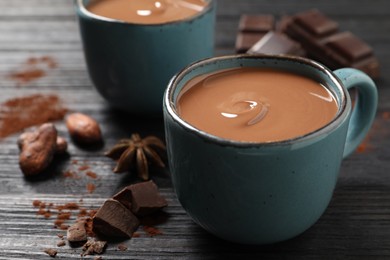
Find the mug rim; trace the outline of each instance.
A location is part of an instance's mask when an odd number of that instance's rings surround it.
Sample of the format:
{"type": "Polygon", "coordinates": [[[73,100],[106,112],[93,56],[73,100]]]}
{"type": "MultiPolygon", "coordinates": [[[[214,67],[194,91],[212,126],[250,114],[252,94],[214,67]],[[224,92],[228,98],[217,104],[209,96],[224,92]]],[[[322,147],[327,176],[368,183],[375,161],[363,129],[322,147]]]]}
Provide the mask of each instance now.
{"type": "Polygon", "coordinates": [[[146,24],[148,23],[134,23],[126,21],[116,19],[102,16],[95,14],[89,11],[84,4],[84,0],[75,0],[75,4],[80,13],[86,17],[100,21],[115,23],[121,24],[129,26],[141,26],[152,27],[170,25],[181,24],[179,23],[187,22],[199,19],[201,17],[207,13],[213,8],[213,4],[215,3],[215,0],[208,0],[209,2],[207,6],[200,12],[192,16],[183,19],[171,21],[160,23],[146,24]]]}
{"type": "Polygon", "coordinates": [[[347,92],[339,78],[329,69],[320,63],[306,58],[288,55],[245,54],[233,54],[203,59],[195,62],[187,66],[173,76],[169,82],[166,90],[164,94],[163,107],[170,117],[185,130],[198,136],[205,140],[225,146],[242,147],[255,147],[288,146],[296,143],[300,143],[312,140],[322,135],[330,132],[338,128],[341,123],[347,116],[347,106],[350,106],[351,101],[348,97],[347,92]],[[303,135],[283,140],[262,142],[252,141],[240,141],[224,138],[214,135],[195,127],[181,118],[176,111],[175,104],[173,101],[174,94],[178,84],[183,78],[187,74],[193,70],[201,66],[207,66],[216,62],[224,60],[232,60],[235,59],[255,59],[259,60],[264,59],[285,60],[294,61],[311,67],[319,70],[328,76],[340,93],[340,102],[338,111],[335,117],[325,125],[318,129],[303,135]]]}

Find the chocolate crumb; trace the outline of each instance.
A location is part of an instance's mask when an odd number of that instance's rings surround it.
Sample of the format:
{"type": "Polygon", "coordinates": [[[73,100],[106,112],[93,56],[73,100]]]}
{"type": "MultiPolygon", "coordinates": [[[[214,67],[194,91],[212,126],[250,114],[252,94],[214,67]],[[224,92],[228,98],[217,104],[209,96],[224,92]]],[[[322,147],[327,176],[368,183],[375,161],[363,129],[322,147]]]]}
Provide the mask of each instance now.
{"type": "Polygon", "coordinates": [[[90,168],[88,165],[83,165],[79,167],[78,170],[80,171],[84,171],[90,168]]]}
{"type": "Polygon", "coordinates": [[[62,210],[66,209],[71,210],[79,209],[79,204],[74,202],[69,202],[71,203],[62,204],[64,205],[59,205],[56,207],[58,210],[62,210]]]}
{"type": "Polygon", "coordinates": [[[96,186],[92,183],[87,183],[86,188],[88,193],[90,193],[90,194],[94,192],[96,188],[96,186]]]}
{"type": "Polygon", "coordinates": [[[86,241],[87,239],[87,235],[85,227],[85,221],[81,221],[79,222],[78,222],[69,227],[67,231],[67,238],[70,243],[86,241]]]}
{"type": "Polygon", "coordinates": [[[71,215],[71,213],[69,212],[59,212],[57,216],[57,219],[61,219],[66,220],[70,219],[71,215]]]}
{"type": "Polygon", "coordinates": [[[62,223],[59,227],[59,229],[63,230],[67,230],[69,227],[69,225],[63,224],[62,223]]]}
{"type": "Polygon", "coordinates": [[[100,256],[97,256],[93,259],[96,260],[101,260],[104,259],[100,256]]]}
{"type": "Polygon", "coordinates": [[[61,239],[65,238],[64,237],[64,235],[59,233],[57,233],[57,237],[61,239]]]}
{"type": "Polygon", "coordinates": [[[57,242],[57,246],[60,247],[67,245],[65,244],[67,243],[63,240],[61,240],[57,242]]]}
{"type": "Polygon", "coordinates": [[[117,247],[118,250],[121,251],[125,251],[129,248],[124,244],[119,244],[117,247]]]}
{"type": "Polygon", "coordinates": [[[96,173],[91,171],[88,171],[84,174],[86,174],[86,176],[91,177],[89,178],[96,179],[98,177],[96,173]]]}
{"type": "Polygon", "coordinates": [[[39,200],[34,200],[32,204],[33,204],[34,207],[39,207],[40,206],[42,202],[39,200]]]}
{"type": "Polygon", "coordinates": [[[51,257],[55,257],[57,254],[57,250],[50,248],[48,248],[43,251],[51,257]]]}
{"type": "Polygon", "coordinates": [[[88,255],[99,254],[103,253],[104,250],[108,242],[104,241],[88,240],[83,246],[83,251],[82,256],[88,255]]]}
{"type": "Polygon", "coordinates": [[[45,218],[47,219],[51,217],[51,213],[50,210],[47,210],[44,215],[45,218]]]}

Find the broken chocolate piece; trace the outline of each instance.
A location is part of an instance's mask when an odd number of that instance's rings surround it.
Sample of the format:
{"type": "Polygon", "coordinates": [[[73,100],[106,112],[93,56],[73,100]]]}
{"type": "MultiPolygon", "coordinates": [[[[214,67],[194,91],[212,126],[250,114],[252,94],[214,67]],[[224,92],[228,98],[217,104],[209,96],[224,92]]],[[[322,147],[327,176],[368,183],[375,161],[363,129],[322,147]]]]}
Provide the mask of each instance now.
{"type": "Polygon", "coordinates": [[[109,237],[126,237],[131,238],[133,233],[139,226],[139,221],[137,217],[129,210],[119,202],[112,199],[108,199],[97,212],[93,218],[93,231],[99,234],[109,237]]]}
{"type": "Polygon", "coordinates": [[[131,186],[128,186],[126,187],[113,196],[113,199],[118,201],[122,204],[127,208],[130,210],[132,210],[131,203],[132,199],[131,190],[128,188],[131,186]]]}
{"type": "Polygon", "coordinates": [[[48,248],[43,251],[51,257],[55,257],[57,254],[57,250],[50,248],[48,248]]]}
{"type": "Polygon", "coordinates": [[[249,49],[247,53],[252,54],[270,54],[268,55],[284,54],[300,56],[305,56],[305,53],[300,44],[292,40],[285,35],[284,34],[270,31],[260,40],[249,49]]]}
{"type": "Polygon", "coordinates": [[[274,29],[274,17],[271,15],[251,15],[243,14],[240,19],[239,26],[239,32],[236,39],[236,53],[244,53],[263,37],[265,34],[274,29]]]}
{"type": "Polygon", "coordinates": [[[131,191],[131,210],[135,215],[140,216],[144,216],[152,213],[162,208],[167,206],[167,201],[159,193],[157,185],[152,181],[143,182],[131,185],[125,188],[131,191]]]}
{"type": "Polygon", "coordinates": [[[319,61],[332,69],[336,69],[344,67],[351,67],[359,69],[365,72],[370,76],[374,78],[379,77],[379,63],[373,52],[372,48],[363,41],[350,32],[338,32],[338,24],[334,21],[324,15],[317,10],[310,10],[296,15],[291,18],[291,22],[286,26],[285,31],[287,35],[300,43],[307,52],[309,57],[319,61]]]}
{"type": "Polygon", "coordinates": [[[87,235],[85,227],[85,222],[83,221],[79,221],[81,222],[78,222],[69,227],[67,231],[67,240],[71,243],[86,241],[87,239],[87,235]]]}
{"type": "Polygon", "coordinates": [[[98,254],[102,254],[108,242],[104,241],[88,240],[83,246],[83,251],[82,256],[98,254]]]}

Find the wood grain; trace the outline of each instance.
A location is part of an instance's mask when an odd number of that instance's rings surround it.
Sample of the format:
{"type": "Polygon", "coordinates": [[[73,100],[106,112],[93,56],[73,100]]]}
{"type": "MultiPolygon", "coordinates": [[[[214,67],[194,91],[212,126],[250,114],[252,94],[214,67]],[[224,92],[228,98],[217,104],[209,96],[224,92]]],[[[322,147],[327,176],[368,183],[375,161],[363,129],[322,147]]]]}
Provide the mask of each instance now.
{"type": "MultiPolygon", "coordinates": [[[[0,0],[0,102],[15,97],[38,93],[57,93],[69,109],[90,114],[101,123],[105,141],[104,146],[97,150],[87,151],[70,142],[68,157],[58,159],[40,180],[28,180],[23,177],[18,167],[18,150],[16,144],[17,134],[0,141],[0,259],[50,259],[42,250],[49,247],[56,248],[58,230],[53,227],[54,215],[49,220],[37,215],[32,203],[34,199],[60,204],[82,200],[83,207],[98,208],[104,200],[135,179],[128,175],[116,175],[110,172],[115,163],[101,155],[120,138],[128,137],[133,131],[145,135],[154,134],[163,138],[163,119],[136,117],[111,109],[94,89],[87,75],[73,2],[69,0],[0,0]],[[8,77],[9,73],[19,69],[29,57],[51,55],[58,63],[58,67],[47,71],[47,76],[20,87],[8,77]],[[64,178],[63,172],[87,163],[98,175],[98,179],[90,179],[82,172],[78,172],[80,179],[64,178]],[[94,193],[87,194],[86,183],[93,183],[98,187],[94,193]],[[78,160],[78,165],[72,164],[72,160],[78,160]]],[[[164,234],[152,238],[141,232],[141,236],[124,242],[129,249],[124,252],[117,251],[116,244],[109,245],[103,259],[224,259],[228,258],[269,259],[390,259],[390,119],[385,116],[390,110],[390,2],[386,0],[343,0],[319,1],[303,0],[299,1],[283,0],[218,0],[218,14],[216,32],[216,55],[233,53],[237,23],[241,13],[271,13],[277,15],[296,12],[315,7],[340,22],[342,29],[351,31],[373,46],[382,66],[382,77],[377,81],[380,97],[377,117],[365,144],[366,150],[355,153],[344,161],[334,196],[326,212],[314,226],[297,238],[273,245],[256,247],[231,244],[214,237],[192,222],[178,202],[174,194],[169,176],[169,170],[153,171],[153,176],[170,205],[165,209],[167,220],[157,226],[164,234]]],[[[80,259],[80,249],[67,246],[58,249],[57,259],[80,259]]],[[[60,134],[69,139],[64,122],[55,122],[60,134]]]]}

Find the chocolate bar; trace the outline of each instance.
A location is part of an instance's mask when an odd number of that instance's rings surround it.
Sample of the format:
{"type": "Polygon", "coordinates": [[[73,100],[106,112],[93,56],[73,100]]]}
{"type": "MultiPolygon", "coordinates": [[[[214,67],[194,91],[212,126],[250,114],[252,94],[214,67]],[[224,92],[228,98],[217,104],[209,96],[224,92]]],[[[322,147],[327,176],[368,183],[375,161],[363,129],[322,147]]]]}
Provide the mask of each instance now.
{"type": "Polygon", "coordinates": [[[300,56],[305,56],[305,51],[302,49],[300,44],[294,41],[288,37],[284,34],[277,32],[270,31],[264,36],[247,51],[247,53],[252,54],[268,54],[272,55],[277,54],[284,54],[300,56]]]}
{"type": "Polygon", "coordinates": [[[351,67],[359,69],[365,72],[373,78],[379,77],[379,63],[373,52],[372,48],[363,41],[350,32],[340,32],[338,24],[317,10],[310,10],[295,15],[291,17],[291,21],[285,26],[285,33],[290,37],[300,43],[307,52],[310,57],[322,63],[332,69],[336,69],[344,67],[351,67]]]}
{"type": "Polygon", "coordinates": [[[257,42],[266,34],[270,31],[274,29],[274,17],[271,15],[245,15],[245,14],[241,16],[239,23],[239,32],[236,39],[236,53],[245,53],[257,42]]]}

